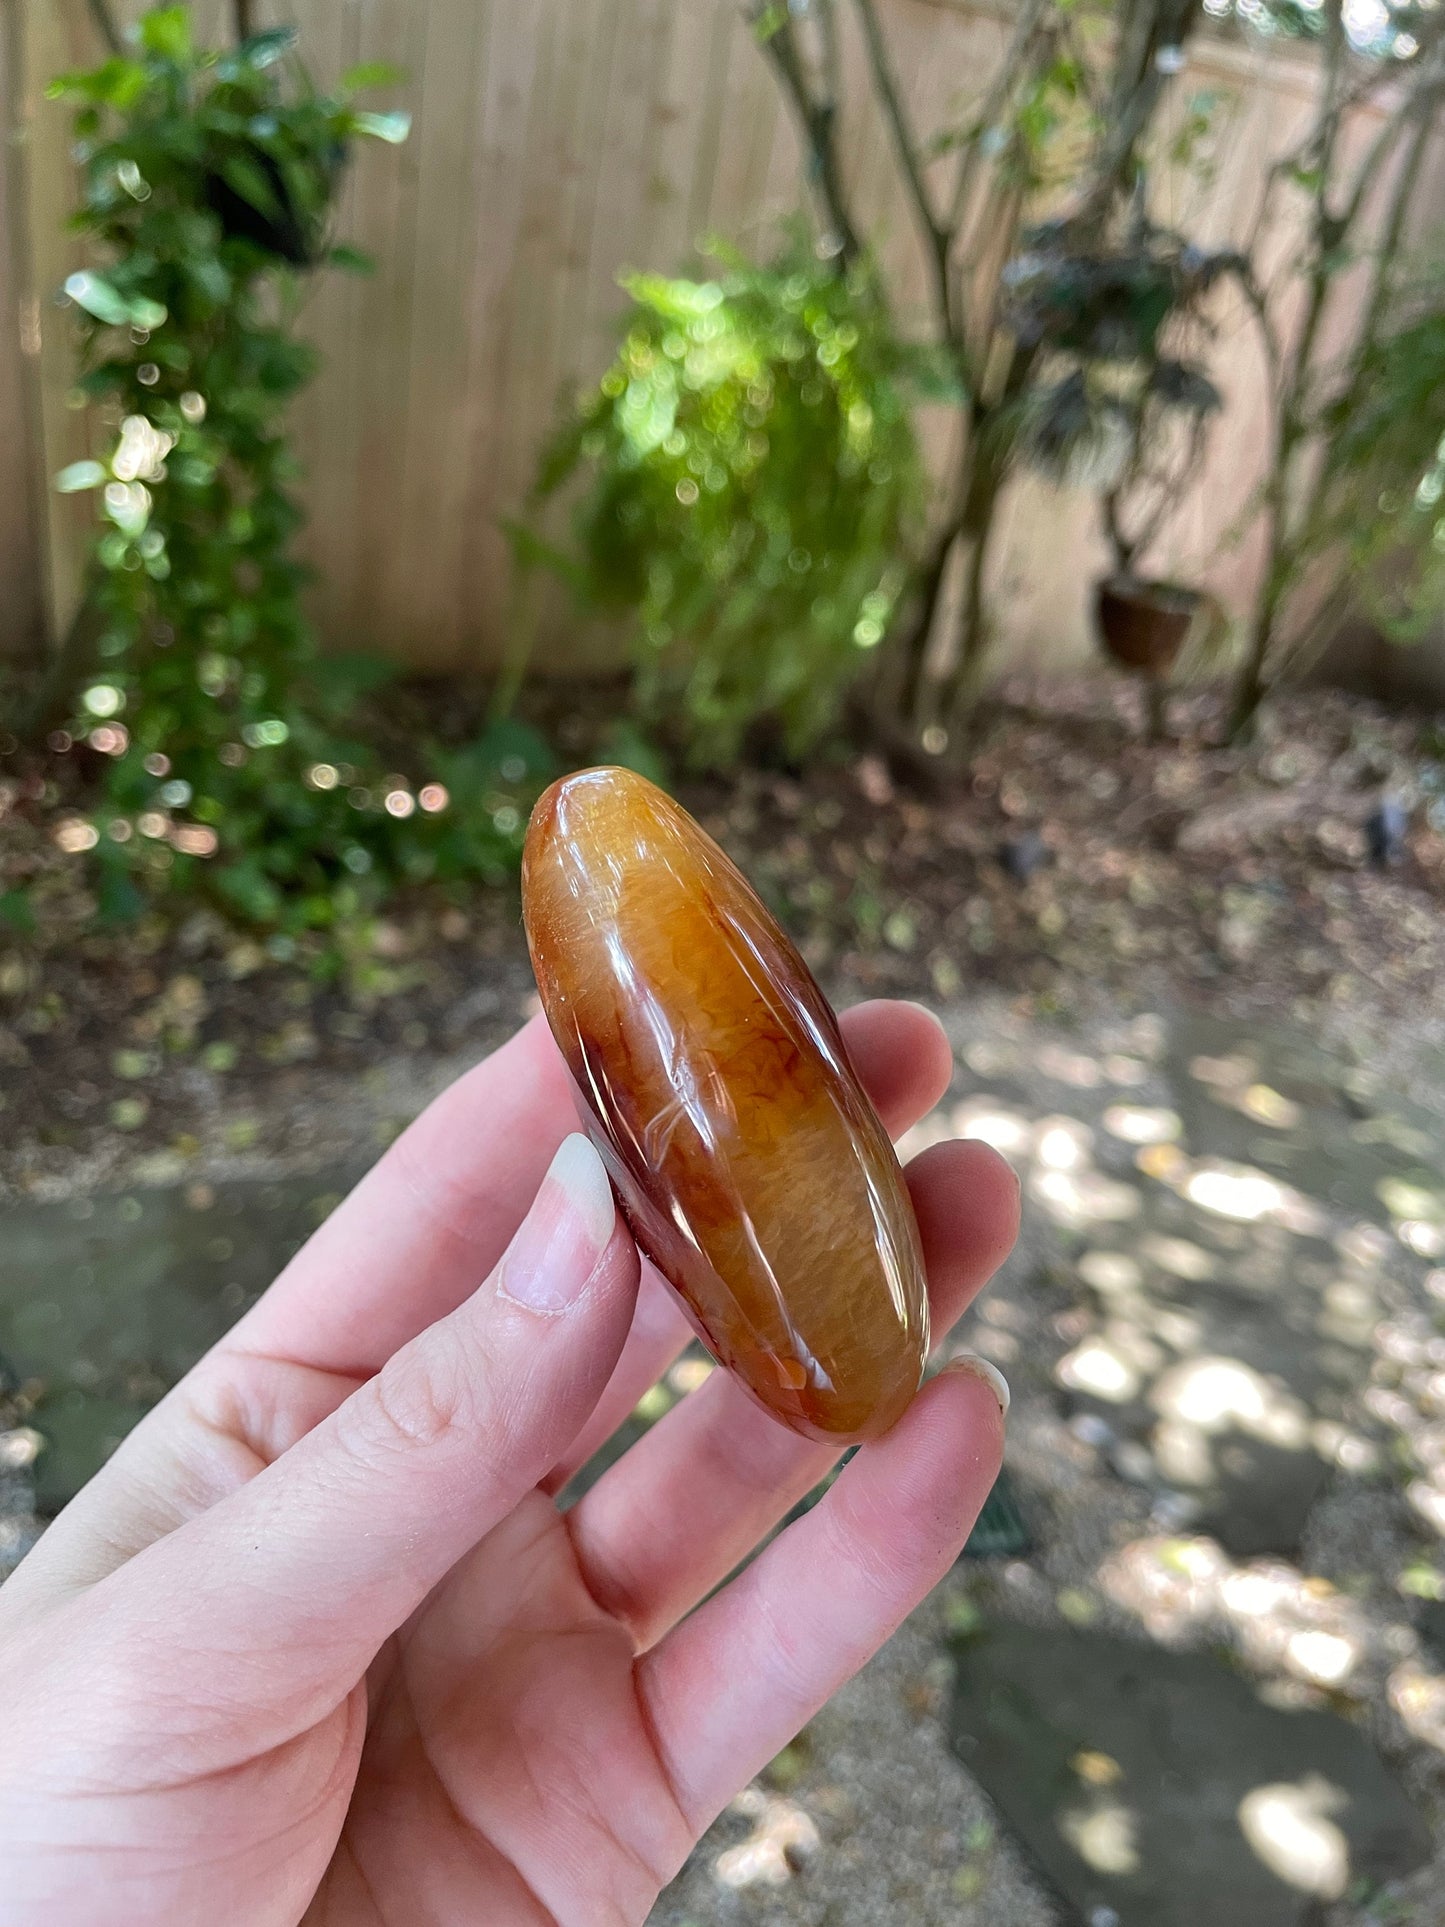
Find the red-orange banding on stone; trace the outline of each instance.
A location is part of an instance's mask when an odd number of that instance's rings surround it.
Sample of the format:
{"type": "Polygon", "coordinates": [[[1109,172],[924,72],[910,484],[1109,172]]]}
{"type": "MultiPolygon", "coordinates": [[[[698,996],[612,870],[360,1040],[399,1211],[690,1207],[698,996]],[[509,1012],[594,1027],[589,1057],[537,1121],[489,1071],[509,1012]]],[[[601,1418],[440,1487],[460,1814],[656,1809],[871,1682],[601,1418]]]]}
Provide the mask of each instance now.
{"type": "Polygon", "coordinates": [[[928,1345],[927,1295],[916,1224],[895,1153],[848,1061],[833,1013],[797,951],[733,864],[678,804],[637,774],[601,768],[565,778],[541,797],[529,826],[523,869],[523,911],[543,1008],[578,1088],[581,1115],[603,1156],[638,1241],[679,1295],[708,1348],[774,1416],[803,1434],[841,1444],[880,1434],[895,1422],[917,1390],[928,1345]]]}

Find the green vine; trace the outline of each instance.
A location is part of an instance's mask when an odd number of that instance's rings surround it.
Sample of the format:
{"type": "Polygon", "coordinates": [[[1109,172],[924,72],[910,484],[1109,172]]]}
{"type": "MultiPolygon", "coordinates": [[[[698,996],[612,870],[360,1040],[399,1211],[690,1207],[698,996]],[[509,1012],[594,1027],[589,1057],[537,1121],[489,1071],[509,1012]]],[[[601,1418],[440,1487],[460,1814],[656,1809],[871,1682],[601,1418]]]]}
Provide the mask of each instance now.
{"type": "Polygon", "coordinates": [[[93,410],[104,458],[73,464],[56,479],[61,490],[95,492],[99,523],[83,608],[95,645],[66,733],[94,766],[99,799],[90,815],[60,824],[61,844],[98,865],[102,908],[122,915],[150,895],[203,890],[241,918],[286,930],[327,927],[362,912],[401,879],[501,877],[516,859],[528,791],[542,776],[540,746],[521,729],[410,771],[381,758],[354,720],[359,702],[386,672],[373,663],[319,655],[301,600],[306,575],[293,550],[301,520],[285,411],[317,363],[294,329],[304,280],[324,265],[364,270],[365,259],[331,239],[338,186],[355,139],[405,140],[407,116],[361,109],[356,94],[394,77],[378,65],[352,71],[333,97],[318,91],[295,54],[291,31],[257,33],[229,52],[197,49],[186,7],[168,5],[145,15],[125,51],[53,84],[51,96],[72,103],[85,187],[75,226],[93,242],[95,265],[72,275],[64,289],[79,319],[80,393],[93,410]]]}

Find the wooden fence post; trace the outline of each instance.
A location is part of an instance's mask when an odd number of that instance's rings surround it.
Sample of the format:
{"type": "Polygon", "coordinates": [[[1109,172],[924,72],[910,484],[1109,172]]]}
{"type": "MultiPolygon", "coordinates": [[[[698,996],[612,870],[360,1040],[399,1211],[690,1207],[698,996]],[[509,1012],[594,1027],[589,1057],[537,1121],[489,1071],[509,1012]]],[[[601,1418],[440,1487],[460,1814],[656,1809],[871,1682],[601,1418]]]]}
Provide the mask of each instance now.
{"type": "Polygon", "coordinates": [[[40,419],[39,325],[36,292],[32,284],[28,196],[29,130],[24,91],[26,21],[24,0],[0,0],[0,222],[0,420],[9,431],[0,435],[0,657],[25,659],[44,654],[48,639],[44,551],[43,458],[40,419]]]}

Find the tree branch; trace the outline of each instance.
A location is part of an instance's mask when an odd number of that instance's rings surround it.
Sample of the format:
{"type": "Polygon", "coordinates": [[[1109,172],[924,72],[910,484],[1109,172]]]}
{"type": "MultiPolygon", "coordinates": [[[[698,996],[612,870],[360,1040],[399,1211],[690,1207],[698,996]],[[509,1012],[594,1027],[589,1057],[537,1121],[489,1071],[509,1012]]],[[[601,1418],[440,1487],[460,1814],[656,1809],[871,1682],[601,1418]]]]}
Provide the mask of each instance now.
{"type": "Polygon", "coordinates": [[[1283,374],[1283,348],[1268,305],[1268,295],[1255,276],[1251,260],[1249,268],[1237,277],[1246,302],[1254,316],[1265,355],[1272,399],[1276,410],[1281,405],[1283,374]]]}
{"type": "Polygon", "coordinates": [[[1074,217],[1086,223],[1108,219],[1122,192],[1131,185],[1140,141],[1152,123],[1160,98],[1171,78],[1169,70],[1160,66],[1158,57],[1167,48],[1183,47],[1197,22],[1202,0],[1176,0],[1172,6],[1136,5],[1120,30],[1109,97],[1105,107],[1103,136],[1090,168],[1090,178],[1074,217]]]}
{"type": "Polygon", "coordinates": [[[1380,130],[1360,166],[1344,210],[1338,218],[1346,231],[1357,218],[1378,174],[1388,159],[1396,140],[1407,123],[1419,111],[1428,122],[1430,108],[1438,103],[1438,97],[1445,88],[1445,77],[1437,65],[1436,69],[1416,84],[1411,101],[1402,112],[1390,115],[1380,130]]]}
{"type": "Polygon", "coordinates": [[[790,16],[783,14],[779,20],[762,0],[748,0],[744,13],[762,49],[778,75],[785,94],[792,107],[807,149],[807,174],[831,231],[828,238],[841,266],[847,267],[858,257],[861,247],[844,198],[834,135],[837,104],[832,94],[816,97],[807,79],[790,16]]]}
{"type": "MultiPolygon", "coordinates": [[[[1400,163],[1382,225],[1370,287],[1356,337],[1348,376],[1333,407],[1343,418],[1352,415],[1361,399],[1361,388],[1389,314],[1393,276],[1420,173],[1435,127],[1428,100],[1415,100],[1407,112],[1417,120],[1411,141],[1400,163]]],[[[1327,442],[1298,520],[1297,543],[1304,552],[1314,545],[1336,473],[1327,442]]]]}
{"type": "MultiPolygon", "coordinates": [[[[1350,180],[1338,212],[1331,199],[1338,140],[1347,113],[1370,93],[1388,67],[1383,63],[1367,76],[1368,85],[1343,85],[1349,50],[1341,0],[1325,0],[1325,74],[1320,106],[1308,137],[1270,175],[1266,195],[1278,178],[1306,165],[1314,169],[1312,256],[1308,272],[1305,311],[1290,355],[1280,354],[1276,383],[1274,450],[1263,494],[1267,547],[1266,569],[1256,600],[1246,663],[1237,691],[1232,734],[1246,726],[1265,692],[1277,621],[1309,555],[1332,476],[1327,444],[1305,488],[1291,497],[1296,456],[1321,426],[1310,396],[1316,342],[1341,249],[1362,212],[1381,169],[1389,162],[1416,111],[1426,129],[1433,125],[1432,109],[1445,77],[1433,62],[1410,62],[1417,77],[1406,107],[1390,112],[1350,180]]],[[[1354,378],[1357,382],[1374,333],[1388,309],[1392,263],[1398,251],[1426,142],[1418,132],[1404,159],[1384,222],[1374,278],[1355,343],[1354,378]]],[[[1245,291],[1252,291],[1267,343],[1273,338],[1263,298],[1250,276],[1245,291]]],[[[1441,42],[1431,35],[1432,54],[1441,42]]]]}
{"type": "Polygon", "coordinates": [[[107,0],[88,0],[88,8],[93,22],[101,36],[110,54],[120,57],[124,52],[124,42],[107,0]]]}
{"type": "Polygon", "coordinates": [[[949,234],[936,217],[923,175],[917,143],[895,80],[873,0],[856,0],[863,31],[874,88],[886,117],[909,197],[928,245],[940,328],[945,339],[953,339],[948,270],[949,234]]]}
{"type": "Polygon", "coordinates": [[[1025,53],[1051,0],[1025,0],[1016,22],[1013,34],[978,111],[974,131],[964,147],[945,225],[950,242],[956,239],[966,211],[976,177],[984,137],[995,124],[1006,106],[1025,53]]]}
{"type": "Polygon", "coordinates": [[[1387,313],[1392,290],[1392,277],[1428,147],[1436,126],[1427,101],[1413,104],[1416,120],[1415,130],[1400,164],[1382,226],[1369,294],[1360,331],[1361,352],[1366,353],[1387,313]]]}

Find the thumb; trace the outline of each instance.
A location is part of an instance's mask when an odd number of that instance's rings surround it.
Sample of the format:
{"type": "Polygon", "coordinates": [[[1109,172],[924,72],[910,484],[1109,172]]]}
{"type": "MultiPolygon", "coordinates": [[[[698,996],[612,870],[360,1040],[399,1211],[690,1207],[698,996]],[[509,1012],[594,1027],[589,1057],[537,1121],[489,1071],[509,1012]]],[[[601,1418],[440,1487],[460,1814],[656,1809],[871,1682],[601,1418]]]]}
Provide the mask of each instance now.
{"type": "Polygon", "coordinates": [[[168,1602],[157,1636],[221,1656],[266,1652],[293,1731],[306,1723],[308,1694],[331,1704],[457,1561],[537,1484],[577,1432],[609,1378],[630,1327],[638,1275],[637,1250],[618,1220],[606,1170],[586,1137],[564,1139],[526,1217],[496,1268],[469,1300],[394,1354],[379,1373],[248,1485],[136,1556],[97,1589],[128,1624],[156,1624],[155,1601],[168,1602]],[[127,1592],[138,1616],[124,1612],[127,1592]]]}

